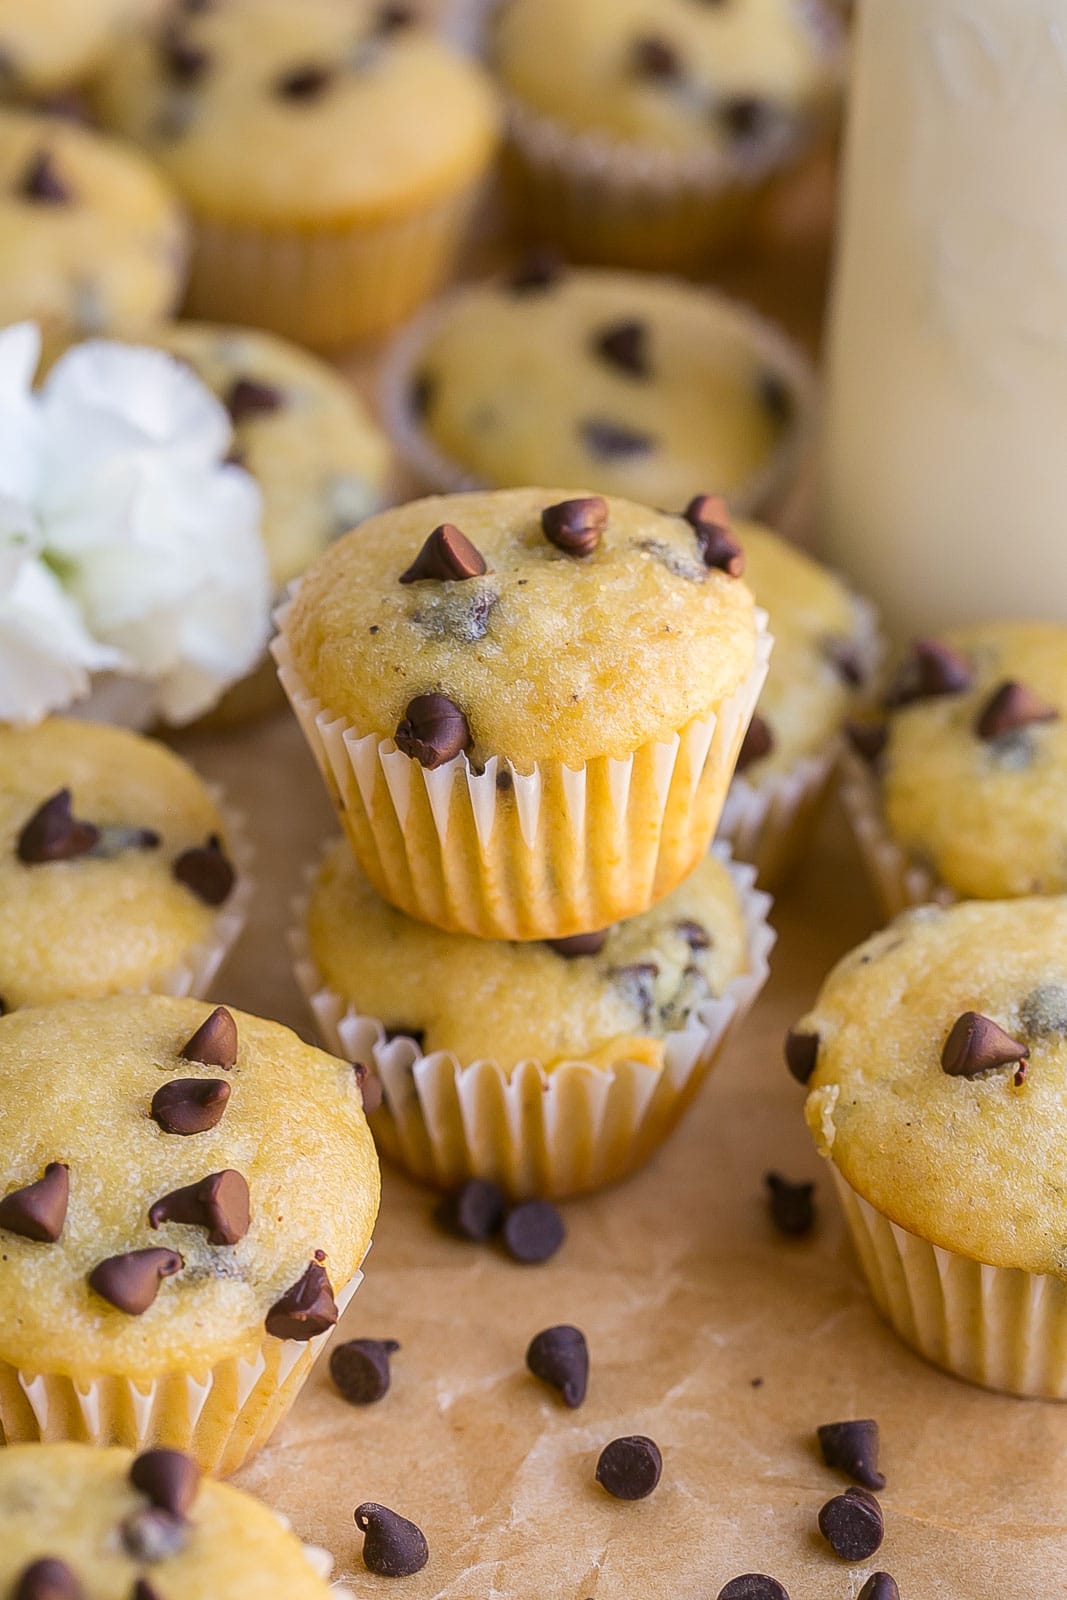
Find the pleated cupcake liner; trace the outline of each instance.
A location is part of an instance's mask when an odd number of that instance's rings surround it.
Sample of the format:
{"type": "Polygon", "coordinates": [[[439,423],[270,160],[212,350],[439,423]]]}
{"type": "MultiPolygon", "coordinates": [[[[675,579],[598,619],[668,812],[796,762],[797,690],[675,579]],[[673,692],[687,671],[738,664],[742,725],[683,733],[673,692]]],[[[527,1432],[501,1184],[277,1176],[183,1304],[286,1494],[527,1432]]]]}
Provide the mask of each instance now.
{"type": "Polygon", "coordinates": [[[840,792],[846,814],[870,879],[887,920],[912,907],[931,903],[949,905],[958,899],[957,894],[925,865],[914,858],[892,837],[886,824],[878,780],[868,764],[852,750],[846,750],[842,755],[840,792]]]}

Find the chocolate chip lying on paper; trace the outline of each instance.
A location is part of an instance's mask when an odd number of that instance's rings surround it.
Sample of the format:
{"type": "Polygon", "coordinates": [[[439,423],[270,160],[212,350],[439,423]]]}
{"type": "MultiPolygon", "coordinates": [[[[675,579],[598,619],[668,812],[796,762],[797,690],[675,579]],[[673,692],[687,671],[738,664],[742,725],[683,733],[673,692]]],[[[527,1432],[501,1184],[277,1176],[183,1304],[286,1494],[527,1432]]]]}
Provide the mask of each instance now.
{"type": "Polygon", "coordinates": [[[874,1574],[866,1581],[856,1600],[900,1600],[900,1591],[896,1582],[887,1572],[879,1572],[874,1574]]]}
{"type": "Polygon", "coordinates": [[[236,1064],[238,1052],[238,1034],[235,1020],[227,1007],[217,1006],[183,1046],[180,1052],[181,1059],[229,1070],[236,1064]]]}
{"type": "Polygon", "coordinates": [[[219,1123],[224,1113],[232,1088],[224,1079],[173,1079],[159,1087],[152,1098],[150,1116],[165,1133],[188,1136],[208,1131],[219,1123]]]}
{"type": "Polygon", "coordinates": [[[651,364],[648,346],[648,326],[637,319],[628,319],[605,327],[593,335],[592,346],[594,353],[607,363],[628,376],[643,380],[651,377],[651,364]]]}
{"type": "Polygon", "coordinates": [[[789,1594],[785,1587],[775,1579],[763,1574],[750,1573],[742,1575],[730,1581],[720,1590],[717,1600],[789,1600],[789,1594]]]}
{"type": "Polygon", "coordinates": [[[305,63],[289,70],[279,76],[274,83],[275,93],[280,97],[296,103],[304,103],[318,99],[334,82],[336,74],[332,67],[315,63],[305,63]]]}
{"type": "Polygon", "coordinates": [[[976,720],[975,731],[982,740],[993,741],[1032,725],[1060,720],[1059,710],[1024,685],[1016,681],[1006,681],[999,686],[985,703],[976,720]]]}
{"type": "Polygon", "coordinates": [[[53,155],[48,150],[41,150],[33,157],[20,178],[17,191],[21,198],[38,204],[55,205],[68,205],[74,200],[73,192],[59,174],[53,155]]]}
{"type": "Polygon", "coordinates": [[[503,1240],[508,1253],[514,1261],[524,1264],[540,1264],[551,1258],[562,1246],[565,1236],[564,1222],[558,1209],[548,1201],[535,1199],[521,1203],[508,1211],[503,1224],[503,1240]]]}
{"type": "Polygon", "coordinates": [[[152,1505],[176,1517],[184,1518],[192,1507],[199,1488],[201,1476],[200,1470],[192,1458],[181,1451],[171,1448],[157,1447],[142,1452],[131,1464],[129,1475],[131,1485],[148,1497],[152,1505]]]}
{"type": "Polygon", "coordinates": [[[155,1229],[168,1222],[200,1227],[206,1229],[210,1245],[219,1247],[234,1245],[246,1236],[250,1225],[250,1199],[248,1185],[243,1175],[232,1169],[226,1169],[165,1194],[151,1206],[148,1215],[150,1226],[155,1229]]]}
{"type": "Polygon", "coordinates": [[[357,1527],[364,1533],[363,1560],[368,1570],[383,1577],[404,1577],[414,1575],[425,1567],[429,1558],[429,1549],[424,1535],[416,1524],[380,1504],[366,1502],[355,1509],[354,1517],[357,1527]]]}
{"type": "Polygon", "coordinates": [[[585,1398],[588,1384],[589,1356],[587,1343],[582,1331],[572,1325],[558,1325],[539,1332],[529,1344],[526,1354],[526,1366],[533,1375],[559,1392],[565,1404],[572,1409],[579,1407],[585,1398]]]}
{"type": "Polygon", "coordinates": [[[336,1324],[339,1314],[328,1276],[320,1263],[315,1261],[310,1263],[299,1280],[286,1291],[268,1311],[265,1320],[266,1331],[274,1337],[291,1341],[306,1342],[336,1324]]]}
{"type": "Polygon", "coordinates": [[[389,1390],[391,1380],[390,1357],[401,1348],[396,1340],[353,1339],[334,1346],[329,1357],[330,1376],[343,1398],[353,1405],[365,1405],[379,1402],[389,1390]]]}
{"type": "Polygon", "coordinates": [[[660,1450],[653,1440],[644,1436],[628,1436],[615,1439],[605,1446],[598,1459],[595,1476],[597,1481],[614,1498],[631,1501],[647,1497],[658,1485],[662,1471],[662,1458],[660,1450]]]}
{"type": "Polygon", "coordinates": [[[800,1030],[790,1030],[786,1035],[784,1051],[787,1066],[792,1076],[802,1084],[807,1084],[816,1069],[820,1041],[818,1034],[800,1030]]]}
{"type": "Polygon", "coordinates": [[[178,1554],[188,1542],[189,1528],[185,1520],[162,1509],[153,1507],[139,1510],[127,1517],[121,1525],[121,1539],[128,1553],[135,1561],[150,1565],[166,1560],[178,1554]]]}
{"type": "Polygon", "coordinates": [[[82,1600],[84,1591],[70,1567],[62,1560],[47,1557],[36,1560],[24,1569],[18,1577],[12,1592],[12,1600],[82,1600]]]}
{"type": "Polygon", "coordinates": [[[805,1236],[812,1231],[815,1223],[815,1208],[814,1204],[815,1184],[811,1182],[793,1183],[776,1172],[770,1171],[763,1176],[768,1195],[771,1219],[776,1229],[785,1236],[796,1238],[805,1236]]]}
{"type": "Polygon", "coordinates": [[[849,721],[845,725],[844,732],[850,746],[860,758],[870,765],[875,766],[884,753],[888,742],[888,729],[884,724],[849,721]]]}
{"type": "Polygon", "coordinates": [[[983,1073],[1001,1066],[1017,1064],[1028,1059],[1030,1052],[1026,1045],[1014,1039],[994,1021],[976,1012],[970,1011],[964,1013],[956,1020],[945,1041],[941,1054],[941,1067],[947,1075],[972,1079],[983,1073]]]}
{"type": "Polygon", "coordinates": [[[958,650],[937,640],[921,639],[914,644],[910,656],[901,669],[887,696],[886,703],[889,708],[900,708],[921,700],[959,694],[970,688],[973,681],[973,671],[970,661],[958,650]]]}
{"type": "Polygon", "coordinates": [[[470,748],[473,741],[468,722],[462,710],[445,694],[428,693],[416,697],[410,702],[394,736],[397,748],[430,771],[446,763],[470,748]]]}
{"type": "Polygon", "coordinates": [[[65,1163],[49,1162],[42,1177],[26,1186],[10,1191],[0,1201],[0,1229],[35,1242],[54,1243],[60,1238],[66,1218],[69,1199],[69,1169],[65,1163]]]}
{"type": "Polygon", "coordinates": [[[820,1510],[818,1518],[819,1529],[836,1555],[851,1563],[865,1561],[878,1550],[884,1539],[884,1521],[880,1505],[873,1495],[861,1488],[850,1488],[827,1502],[820,1510]]]}
{"type": "Polygon", "coordinates": [[[657,447],[657,440],[648,434],[604,418],[589,418],[579,424],[579,433],[583,442],[592,455],[605,460],[627,460],[636,459],[652,453],[657,447]]]}
{"type": "Polygon", "coordinates": [[[181,1255],[169,1249],[152,1247],[113,1256],[102,1261],[88,1274],[88,1284],[99,1296],[124,1313],[135,1316],[142,1315],[155,1301],[162,1280],[179,1272],[185,1264],[181,1255]]]}
{"type": "Polygon", "coordinates": [[[695,533],[704,563],[710,569],[722,571],[733,578],[742,576],[745,569],[745,558],[743,548],[733,533],[727,504],[721,496],[701,494],[690,501],[683,514],[695,533]]]}
{"type": "Polygon", "coordinates": [[[497,1185],[486,1179],[470,1178],[457,1191],[443,1200],[435,1211],[435,1218],[445,1229],[471,1242],[484,1243],[502,1226],[506,1207],[505,1197],[497,1185]]]}
{"type": "Polygon", "coordinates": [[[263,381],[240,375],[230,386],[224,402],[233,422],[238,425],[254,418],[272,414],[283,408],[286,400],[283,391],[276,386],[263,381]]]}
{"type": "Polygon", "coordinates": [[[575,935],[559,939],[545,941],[555,953],[568,960],[597,954],[603,949],[608,937],[608,930],[597,932],[575,935]]]}
{"type": "Polygon", "coordinates": [[[869,1419],[860,1419],[826,1424],[818,1426],[817,1435],[824,1462],[831,1469],[843,1472],[861,1486],[871,1491],[881,1491],[885,1486],[885,1476],[878,1470],[879,1430],[877,1422],[869,1419]]]}
{"type": "Polygon", "coordinates": [[[173,865],[173,874],[176,880],[188,888],[207,905],[214,907],[222,905],[232,892],[236,881],[236,874],[222,847],[220,839],[213,834],[204,847],[192,847],[178,856],[173,865]]]}
{"type": "Polygon", "coordinates": [[[99,841],[99,831],[93,824],[75,819],[72,813],[72,794],[67,787],[51,796],[35,811],[23,826],[18,836],[16,850],[19,860],[28,865],[69,860],[88,853],[99,841]]]}
{"type": "Polygon", "coordinates": [[[425,580],[461,581],[484,575],[488,569],[485,560],[471,541],[454,525],[446,523],[434,529],[426,540],[412,563],[400,576],[399,582],[406,585],[425,580]]]}
{"type": "Polygon", "coordinates": [[[643,35],[634,40],[631,55],[633,71],[639,76],[653,81],[664,82],[676,81],[681,76],[682,66],[680,54],[670,40],[658,35],[643,35]]]}
{"type": "Polygon", "coordinates": [[[551,544],[565,553],[580,558],[590,556],[598,545],[608,522],[609,510],[605,500],[598,496],[576,498],[548,506],[541,513],[541,528],[546,538],[551,544]]]}
{"type": "Polygon", "coordinates": [[[743,738],[737,759],[736,771],[740,773],[771,754],[774,748],[774,736],[769,724],[762,716],[756,713],[752,718],[743,738]]]}

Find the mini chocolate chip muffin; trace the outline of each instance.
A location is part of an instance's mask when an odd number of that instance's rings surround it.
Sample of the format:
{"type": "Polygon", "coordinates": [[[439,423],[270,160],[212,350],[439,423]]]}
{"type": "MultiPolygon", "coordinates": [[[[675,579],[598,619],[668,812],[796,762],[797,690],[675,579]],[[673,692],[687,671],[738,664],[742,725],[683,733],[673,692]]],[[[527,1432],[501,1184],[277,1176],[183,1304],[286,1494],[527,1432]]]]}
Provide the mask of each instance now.
{"type": "Polygon", "coordinates": [[[189,303],[194,314],[231,322],[249,320],[317,348],[336,348],[392,327],[437,287],[445,275],[493,155],[500,119],[489,75],[409,19],[404,9],[363,0],[228,0],[224,6],[166,7],[160,21],[117,50],[96,89],[95,103],[105,123],[147,149],[176,186],[198,225],[189,303]]]}
{"type": "Polygon", "coordinates": [[[681,881],[707,850],[765,669],[767,645],[762,618],[738,575],[744,561],[721,500],[699,496],[675,517],[627,501],[553,489],[527,489],[429,498],[381,514],[331,547],[309,571],[282,618],[275,648],[283,682],[330,788],[356,856],[381,895],[409,915],[447,929],[490,938],[547,938],[590,932],[647,909],[681,881]]]}
{"type": "Polygon", "coordinates": [[[351,1591],[331,1587],[326,1581],[333,1562],[326,1551],[302,1544],[278,1515],[245,1493],[202,1477],[194,1461],[174,1450],[150,1450],[136,1456],[122,1449],[97,1450],[78,1443],[13,1446],[0,1452],[0,1593],[21,1600],[90,1600],[107,1595],[146,1600],[180,1595],[185,1600],[349,1600],[351,1591]]]}
{"type": "Polygon", "coordinates": [[[126,27],[147,13],[153,0],[0,0],[0,98],[21,100],[55,94],[79,86],[101,62],[126,27]]]}
{"type": "Polygon", "coordinates": [[[505,0],[490,32],[490,53],[509,97],[512,166],[524,221],[538,239],[560,239],[575,258],[653,268],[693,269],[735,232],[771,179],[794,166],[828,117],[841,77],[842,33],[838,17],[820,0],[516,0],[505,0]]]}
{"type": "Polygon", "coordinates": [[[179,995],[204,993],[243,926],[251,885],[238,874],[231,827],[209,789],[186,763],[159,743],[116,727],[55,717],[29,729],[0,725],[0,1002],[4,1009],[131,991],[156,991],[179,995]]]}
{"type": "Polygon", "coordinates": [[[883,722],[866,723],[856,729],[844,795],[863,853],[887,912],[932,899],[993,899],[1067,891],[1067,626],[1043,622],[996,622],[954,630],[937,639],[919,641],[901,666],[887,696],[883,722]]]}
{"type": "Polygon", "coordinates": [[[758,511],[782,500],[792,485],[809,435],[815,381],[805,360],[783,335],[750,312],[709,290],[643,274],[587,270],[566,271],[533,257],[507,277],[459,289],[432,308],[398,341],[385,378],[385,407],[400,445],[429,488],[452,490],[543,482],[595,481],[599,489],[658,505],[682,504],[711,482],[738,513],[758,511]]]}
{"type": "Polygon", "coordinates": [[[1062,1179],[1067,1125],[1067,898],[1053,897],[915,908],[846,957],[828,978],[814,1007],[789,1037],[786,1056],[795,1075],[808,1084],[807,1120],[821,1152],[830,1162],[865,1274],[879,1308],[902,1337],[928,1358],[971,1381],[1017,1393],[1067,1398],[1067,1196],[1062,1179]]]}
{"type": "Polygon", "coordinates": [[[378,1167],[353,1067],[309,1047],[282,1026],[192,1000],[145,995],[28,1008],[0,1020],[0,1239],[0,1427],[7,1442],[68,1438],[129,1445],[162,1444],[189,1450],[205,1469],[231,1472],[265,1439],[285,1414],[357,1283],[378,1207],[378,1167]]]}
{"type": "Polygon", "coordinates": [[[678,1120],[762,986],[773,936],[766,923],[767,897],[752,891],[752,869],[731,865],[727,853],[706,856],[687,880],[649,912],[604,931],[550,943],[489,941],[444,932],[407,918],[378,897],[341,840],[326,852],[314,882],[304,921],[293,937],[299,975],[327,1048],[368,1065],[380,1078],[384,1097],[371,1122],[381,1148],[421,1180],[449,1189],[471,1176],[494,1180],[516,1197],[565,1195],[601,1187],[630,1173],[650,1155],[678,1120]]]}
{"type": "Polygon", "coordinates": [[[164,179],[137,153],[113,140],[59,118],[3,108],[0,121],[0,325],[29,318],[40,323],[48,352],[55,352],[72,340],[93,335],[137,335],[171,313],[180,297],[185,275],[186,233],[180,210],[164,179]]]}

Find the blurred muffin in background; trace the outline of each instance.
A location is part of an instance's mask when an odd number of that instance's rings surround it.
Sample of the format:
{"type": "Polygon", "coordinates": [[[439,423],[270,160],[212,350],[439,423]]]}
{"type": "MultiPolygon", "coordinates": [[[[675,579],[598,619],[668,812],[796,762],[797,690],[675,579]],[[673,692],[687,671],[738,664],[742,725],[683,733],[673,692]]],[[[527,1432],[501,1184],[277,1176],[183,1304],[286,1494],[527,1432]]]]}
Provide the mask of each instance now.
{"type": "Polygon", "coordinates": [[[126,27],[158,8],[158,0],[0,0],[0,100],[18,100],[58,94],[80,85],[105,58],[126,27]]]}

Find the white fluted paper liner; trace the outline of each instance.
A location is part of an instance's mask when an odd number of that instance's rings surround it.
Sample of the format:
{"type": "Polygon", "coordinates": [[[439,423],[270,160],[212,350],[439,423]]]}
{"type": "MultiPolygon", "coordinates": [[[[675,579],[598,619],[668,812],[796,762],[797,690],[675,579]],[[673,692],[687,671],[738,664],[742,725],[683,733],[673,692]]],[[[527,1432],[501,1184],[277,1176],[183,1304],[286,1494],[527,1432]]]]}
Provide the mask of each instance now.
{"type": "MultiPolygon", "coordinates": [[[[757,360],[783,380],[795,402],[795,416],[765,465],[728,497],[733,513],[739,516],[763,516],[787,502],[815,436],[819,408],[817,377],[805,354],[780,329],[747,306],[707,287],[702,292],[712,297],[744,327],[757,360]]],[[[378,386],[382,416],[396,449],[427,489],[448,493],[509,486],[489,483],[452,460],[435,442],[412,407],[414,382],[426,352],[449,321],[455,306],[480,287],[453,291],[419,313],[396,338],[386,354],[378,386]]]]}
{"type": "Polygon", "coordinates": [[[886,824],[877,777],[868,764],[854,751],[846,750],[842,757],[841,799],[870,878],[888,921],[910,907],[931,903],[949,905],[958,898],[954,891],[935,877],[928,867],[913,858],[890,834],[886,824]]]}
{"type": "Polygon", "coordinates": [[[388,1040],[381,1020],[361,1015],[355,1004],[326,985],[311,956],[306,935],[306,895],[296,900],[290,942],[298,982],[305,993],[324,1047],[339,1057],[372,1065],[382,1084],[382,1104],[368,1119],[383,1152],[417,1178],[439,1188],[452,1189],[469,1177],[492,1178],[515,1199],[533,1196],[560,1198],[601,1188],[630,1174],[643,1164],[677,1124],[738,1024],[747,1014],[766,981],[775,934],[767,921],[772,899],[754,887],[754,869],[732,860],[725,845],[713,845],[714,852],[727,866],[743,910],[748,960],[746,970],[729,982],[722,996],[704,1001],[681,1028],[666,1036],[662,1069],[632,1060],[608,1068],[577,1058],[547,1069],[539,1060],[526,1060],[509,1071],[490,1059],[465,1064],[447,1050],[423,1055],[413,1040],[402,1037],[388,1040]]]}
{"type": "Polygon", "coordinates": [[[1019,1396],[1067,1400],[1067,1283],[1061,1278],[984,1264],[931,1244],[895,1224],[862,1198],[832,1165],[835,1182],[852,1239],[875,1304],[900,1338],[928,1361],[973,1384],[1019,1396]]]}
{"type": "Polygon", "coordinates": [[[690,723],[669,741],[647,743],[625,759],[595,758],[576,771],[557,761],[538,764],[526,775],[495,755],[477,772],[465,752],[432,771],[398,750],[392,738],[362,733],[307,693],[284,634],[288,605],[276,615],[280,631],[272,645],[281,681],[330,792],[354,853],[378,894],[408,915],[444,929],[486,938],[525,940],[562,937],[594,930],[643,912],[672,890],[692,870],[714,835],[742,739],[766,676],[772,644],[764,613],[757,609],[754,663],[737,691],[712,714],[690,723]],[[507,774],[504,792],[497,777],[507,774]]]}
{"type": "Polygon", "coordinates": [[[218,971],[243,930],[254,891],[254,881],[251,870],[254,855],[243,814],[227,806],[222,792],[212,785],[212,793],[222,813],[225,830],[225,839],[236,876],[234,889],[215,917],[210,933],[170,970],[149,980],[143,987],[143,992],[202,998],[207,994],[218,971]]]}
{"type": "MultiPolygon", "coordinates": [[[[160,1444],[191,1454],[203,1470],[223,1477],[234,1472],[263,1445],[288,1412],[333,1330],[329,1329],[308,1342],[284,1341],[265,1334],[255,1359],[229,1357],[202,1373],[170,1372],[144,1383],[111,1374],[80,1379],[59,1373],[37,1373],[0,1361],[0,1435],[4,1443],[77,1441],[100,1445],[120,1445],[137,1450],[160,1444]]],[[[363,1278],[361,1269],[333,1296],[342,1315],[363,1278]]]]}

